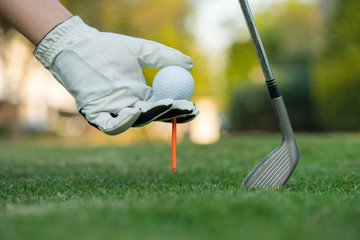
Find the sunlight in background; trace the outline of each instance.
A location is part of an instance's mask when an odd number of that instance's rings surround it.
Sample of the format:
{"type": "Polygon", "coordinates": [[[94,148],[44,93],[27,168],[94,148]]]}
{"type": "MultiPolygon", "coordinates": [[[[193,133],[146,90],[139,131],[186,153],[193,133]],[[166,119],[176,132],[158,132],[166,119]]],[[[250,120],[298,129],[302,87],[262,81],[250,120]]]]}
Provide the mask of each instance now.
{"type": "Polygon", "coordinates": [[[215,142],[219,140],[220,136],[221,121],[219,115],[219,110],[214,99],[208,98],[200,98],[195,100],[196,104],[201,112],[197,118],[191,122],[190,127],[190,138],[193,142],[201,144],[210,144],[215,142]]]}
{"type": "Polygon", "coordinates": [[[2,67],[1,75],[3,76],[1,85],[8,91],[2,95],[11,103],[19,106],[18,112],[19,116],[18,123],[27,129],[38,130],[43,130],[48,127],[49,121],[57,120],[51,117],[51,110],[70,112],[77,112],[75,105],[74,100],[71,96],[53,77],[32,55],[32,46],[20,35],[12,40],[5,52],[7,61],[2,67]]]}
{"type": "MultiPolygon", "coordinates": [[[[216,54],[220,54],[226,48],[236,39],[242,39],[246,40],[250,38],[242,14],[241,9],[237,0],[226,1],[210,0],[199,0],[195,1],[190,1],[193,5],[195,9],[194,17],[189,20],[188,27],[195,35],[199,48],[211,55],[216,54]],[[243,32],[231,32],[231,28],[223,27],[230,24],[235,26],[239,29],[243,29],[243,32]]],[[[287,0],[248,0],[254,13],[266,10],[273,4],[277,2],[283,2],[287,0]]],[[[303,0],[307,2],[312,0],[303,0]]]]}
{"type": "Polygon", "coordinates": [[[4,72],[5,72],[4,68],[4,64],[1,58],[0,59],[0,101],[4,100],[5,98],[5,79],[4,72]]]}

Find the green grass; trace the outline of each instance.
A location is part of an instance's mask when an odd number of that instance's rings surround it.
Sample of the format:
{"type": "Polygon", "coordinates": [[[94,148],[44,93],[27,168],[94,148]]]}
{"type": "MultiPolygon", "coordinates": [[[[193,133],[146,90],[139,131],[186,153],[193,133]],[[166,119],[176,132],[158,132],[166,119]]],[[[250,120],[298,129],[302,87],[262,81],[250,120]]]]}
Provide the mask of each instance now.
{"type": "Polygon", "coordinates": [[[114,146],[96,147],[66,144],[42,144],[36,141],[25,143],[0,142],[0,239],[165,239],[328,239],[360,239],[360,135],[333,134],[329,135],[297,135],[301,158],[297,168],[287,185],[278,190],[246,190],[239,187],[249,171],[280,143],[280,135],[242,135],[225,137],[216,144],[205,146],[184,142],[178,145],[178,173],[171,174],[170,146],[166,144],[149,144],[145,143],[124,147],[114,146]]]}

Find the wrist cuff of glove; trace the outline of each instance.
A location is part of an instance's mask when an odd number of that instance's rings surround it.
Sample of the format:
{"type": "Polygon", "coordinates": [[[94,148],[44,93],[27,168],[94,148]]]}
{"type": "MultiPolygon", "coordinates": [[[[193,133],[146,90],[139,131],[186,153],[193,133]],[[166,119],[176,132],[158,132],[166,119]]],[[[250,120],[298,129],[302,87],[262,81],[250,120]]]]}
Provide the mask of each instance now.
{"type": "Polygon", "coordinates": [[[51,65],[56,56],[62,51],[70,46],[74,44],[74,37],[80,36],[92,29],[83,22],[79,16],[74,16],[63,22],[58,25],[47,34],[40,42],[34,51],[34,56],[41,62],[44,67],[48,69],[51,65]]]}

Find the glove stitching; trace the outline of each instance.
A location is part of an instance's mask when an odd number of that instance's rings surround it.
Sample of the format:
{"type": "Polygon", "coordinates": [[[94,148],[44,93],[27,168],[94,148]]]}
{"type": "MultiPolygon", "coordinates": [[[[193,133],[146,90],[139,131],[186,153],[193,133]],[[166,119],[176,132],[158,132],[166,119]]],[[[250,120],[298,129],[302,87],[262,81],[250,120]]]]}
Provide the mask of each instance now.
{"type": "Polygon", "coordinates": [[[69,44],[68,41],[70,38],[69,36],[73,37],[82,36],[85,32],[89,31],[90,27],[86,26],[86,28],[82,26],[83,22],[78,16],[73,16],[55,27],[49,32],[47,34],[41,41],[36,48],[33,53],[36,58],[41,62],[46,69],[50,69],[49,68],[58,54],[68,47],[69,44]]]}
{"type": "MultiPolygon", "coordinates": [[[[136,76],[138,81],[140,84],[145,84],[146,86],[146,81],[143,81],[144,76],[142,79],[140,75],[139,77],[139,72],[142,74],[142,70],[138,61],[138,59],[132,48],[126,43],[128,43],[127,38],[135,39],[137,39],[138,38],[134,38],[118,34],[122,37],[126,38],[125,40],[122,39],[124,44],[126,44],[126,48],[130,51],[132,55],[130,56],[137,60],[138,65],[134,66],[136,68],[131,72],[136,72],[136,76]],[[139,68],[141,69],[138,69],[139,68]]],[[[108,64],[110,65],[115,69],[121,71],[122,70],[118,65],[114,64],[101,48],[101,46],[100,44],[96,44],[96,46],[102,56],[106,59],[108,64]]],[[[119,80],[126,81],[126,79],[121,79],[119,80]]],[[[141,100],[140,98],[139,100],[141,100]]]]}
{"type": "MultiPolygon", "coordinates": [[[[65,50],[55,59],[52,68],[53,68],[53,72],[57,72],[59,71],[58,66],[55,65],[55,62],[61,60],[65,58],[67,54],[72,56],[73,57],[78,61],[86,65],[86,66],[89,70],[89,71],[93,72],[95,76],[100,76],[99,80],[103,80],[109,89],[106,93],[96,96],[95,96],[91,99],[87,101],[86,100],[85,98],[80,98],[77,96],[73,96],[76,100],[78,109],[82,109],[83,107],[89,103],[100,99],[108,95],[113,91],[114,87],[114,83],[108,78],[102,74],[98,71],[84,59],[78,54],[75,51],[71,50],[65,50]]],[[[68,81],[64,80],[60,77],[59,78],[59,74],[56,74],[56,75],[66,89],[73,95],[72,90],[69,86],[68,81]]]]}
{"type": "Polygon", "coordinates": [[[137,80],[142,84],[148,85],[146,83],[146,81],[143,75],[142,68],[145,64],[141,64],[143,63],[140,57],[140,52],[142,52],[143,48],[144,41],[147,41],[137,38],[131,37],[131,39],[137,42],[136,46],[140,46],[138,50],[137,48],[137,53],[135,53],[133,48],[129,46],[128,41],[125,41],[126,43],[127,48],[129,49],[132,55],[136,60],[137,64],[138,63],[136,67],[135,65],[135,69],[137,78],[137,80]],[[140,77],[139,74],[139,73],[141,73],[140,77]],[[143,80],[144,78],[144,82],[143,80]]]}

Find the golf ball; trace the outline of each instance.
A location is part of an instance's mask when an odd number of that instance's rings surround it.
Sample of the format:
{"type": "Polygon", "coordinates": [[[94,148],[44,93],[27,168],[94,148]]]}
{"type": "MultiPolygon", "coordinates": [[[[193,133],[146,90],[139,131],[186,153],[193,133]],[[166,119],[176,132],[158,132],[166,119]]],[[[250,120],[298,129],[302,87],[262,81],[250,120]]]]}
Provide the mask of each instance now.
{"type": "Polygon", "coordinates": [[[154,94],[157,99],[168,99],[168,98],[176,100],[190,100],[193,94],[194,90],[194,81],[192,76],[189,71],[181,67],[177,66],[168,66],[161,69],[156,75],[153,81],[153,88],[154,94]]]}

